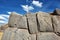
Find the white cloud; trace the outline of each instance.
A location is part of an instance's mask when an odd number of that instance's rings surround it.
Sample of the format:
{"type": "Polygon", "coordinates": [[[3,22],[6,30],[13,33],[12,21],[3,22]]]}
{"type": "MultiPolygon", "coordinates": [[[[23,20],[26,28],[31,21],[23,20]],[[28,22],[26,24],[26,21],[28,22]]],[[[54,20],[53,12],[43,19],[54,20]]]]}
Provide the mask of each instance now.
{"type": "Polygon", "coordinates": [[[4,14],[0,14],[0,24],[3,24],[8,23],[9,15],[4,14]]]}
{"type": "Polygon", "coordinates": [[[25,5],[21,5],[23,9],[27,12],[29,12],[29,10],[33,10],[34,8],[31,6],[25,5]]]}
{"type": "Polygon", "coordinates": [[[6,23],[8,22],[2,21],[0,21],[0,23],[6,23]]]}
{"type": "Polygon", "coordinates": [[[9,15],[1,14],[0,17],[4,17],[9,18],[9,15]]]}
{"type": "Polygon", "coordinates": [[[42,7],[42,4],[44,3],[37,1],[32,1],[32,4],[39,7],[42,7]]]}
{"type": "Polygon", "coordinates": [[[0,19],[6,19],[4,17],[0,15],[0,19]]]}
{"type": "Polygon", "coordinates": [[[9,14],[11,14],[11,12],[6,12],[9,14]]]}

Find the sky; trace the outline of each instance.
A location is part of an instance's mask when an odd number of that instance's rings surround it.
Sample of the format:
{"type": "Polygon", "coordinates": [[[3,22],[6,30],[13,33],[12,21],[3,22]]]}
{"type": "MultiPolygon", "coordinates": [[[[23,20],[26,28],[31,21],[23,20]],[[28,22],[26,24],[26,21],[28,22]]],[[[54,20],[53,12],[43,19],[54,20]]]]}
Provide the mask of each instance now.
{"type": "Polygon", "coordinates": [[[9,16],[11,13],[12,12],[16,12],[23,15],[27,13],[28,12],[33,12],[34,13],[39,11],[48,12],[52,12],[57,8],[59,8],[60,10],[60,0],[0,0],[0,24],[3,24],[8,23],[9,16]]]}

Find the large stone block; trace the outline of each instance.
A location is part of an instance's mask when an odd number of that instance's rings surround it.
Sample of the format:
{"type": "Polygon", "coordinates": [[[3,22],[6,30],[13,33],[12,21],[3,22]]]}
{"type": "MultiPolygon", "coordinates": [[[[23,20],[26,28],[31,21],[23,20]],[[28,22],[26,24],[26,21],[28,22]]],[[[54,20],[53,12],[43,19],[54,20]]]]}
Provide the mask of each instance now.
{"type": "Polygon", "coordinates": [[[3,40],[14,40],[15,34],[15,30],[16,32],[17,28],[7,28],[4,32],[2,39],[3,40]]]}
{"type": "Polygon", "coordinates": [[[18,22],[17,28],[18,26],[18,28],[22,28],[23,29],[24,28],[25,29],[29,28],[27,26],[27,21],[26,16],[21,16],[18,22]]]}
{"type": "Polygon", "coordinates": [[[19,19],[20,17],[20,15],[19,15],[14,12],[13,11],[10,15],[8,23],[9,27],[16,27],[19,19]]]}
{"type": "Polygon", "coordinates": [[[24,29],[18,29],[15,34],[15,40],[31,40],[28,30],[24,29]]]}
{"type": "Polygon", "coordinates": [[[38,31],[47,32],[47,31],[52,32],[53,30],[52,23],[51,16],[47,13],[42,12],[38,12],[37,15],[39,27],[40,30],[38,31]]]}
{"type": "Polygon", "coordinates": [[[43,33],[38,33],[37,36],[37,40],[60,40],[60,37],[55,34],[56,33],[46,32],[41,32],[43,33]]]}
{"type": "Polygon", "coordinates": [[[37,25],[36,14],[32,14],[31,13],[27,14],[28,23],[29,27],[28,26],[30,33],[37,33],[38,32],[37,25]]]}
{"type": "Polygon", "coordinates": [[[12,12],[9,19],[8,25],[11,27],[23,28],[27,28],[27,24],[26,17],[18,14],[14,12],[12,12]]]}
{"type": "Polygon", "coordinates": [[[54,28],[54,32],[56,32],[59,36],[60,34],[60,16],[52,16],[52,19],[54,28]]]}

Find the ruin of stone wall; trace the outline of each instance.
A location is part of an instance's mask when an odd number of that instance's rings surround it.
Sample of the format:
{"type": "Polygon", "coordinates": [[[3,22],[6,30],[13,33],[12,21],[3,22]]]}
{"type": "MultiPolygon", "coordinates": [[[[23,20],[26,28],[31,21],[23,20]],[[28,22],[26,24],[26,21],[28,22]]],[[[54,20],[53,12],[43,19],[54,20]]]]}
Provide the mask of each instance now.
{"type": "Polygon", "coordinates": [[[29,13],[27,14],[23,16],[23,15],[16,14],[15,12],[12,12],[10,16],[8,24],[9,28],[7,28],[4,32],[2,39],[3,40],[60,40],[60,16],[58,15],[52,15],[47,13],[41,12],[33,13],[35,14],[29,13]]]}

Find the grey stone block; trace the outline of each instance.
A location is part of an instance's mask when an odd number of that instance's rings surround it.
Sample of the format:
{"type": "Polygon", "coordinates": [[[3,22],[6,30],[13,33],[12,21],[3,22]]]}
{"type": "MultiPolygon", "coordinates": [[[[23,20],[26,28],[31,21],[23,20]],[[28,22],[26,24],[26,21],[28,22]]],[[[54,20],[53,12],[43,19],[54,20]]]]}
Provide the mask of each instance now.
{"type": "Polygon", "coordinates": [[[9,18],[9,19],[8,23],[9,27],[16,27],[20,17],[20,15],[19,15],[14,12],[12,12],[9,18]]]}
{"type": "Polygon", "coordinates": [[[38,22],[40,26],[39,27],[40,30],[38,31],[47,32],[52,32],[53,30],[51,17],[48,13],[40,12],[37,13],[38,22]]]}
{"type": "Polygon", "coordinates": [[[43,31],[42,33],[38,33],[37,36],[37,40],[60,40],[60,37],[55,34],[56,33],[46,32],[44,33],[43,31]]]}
{"type": "Polygon", "coordinates": [[[31,13],[27,14],[28,23],[29,27],[28,26],[30,33],[34,34],[32,33],[37,33],[38,32],[37,25],[36,14],[32,14],[31,13]]]}
{"type": "Polygon", "coordinates": [[[30,40],[31,39],[29,34],[28,30],[22,29],[18,29],[16,32],[15,36],[15,40],[30,40]]]}
{"type": "Polygon", "coordinates": [[[12,12],[9,19],[8,25],[11,27],[23,28],[27,28],[27,24],[26,17],[18,14],[14,12],[12,12]]]}
{"type": "Polygon", "coordinates": [[[27,25],[27,21],[26,16],[20,16],[20,18],[17,25],[18,28],[27,29],[28,28],[27,25]]]}
{"type": "Polygon", "coordinates": [[[54,32],[56,32],[59,36],[60,34],[60,16],[52,16],[53,24],[54,28],[54,32]]]}
{"type": "Polygon", "coordinates": [[[16,32],[17,28],[7,28],[4,32],[2,39],[3,40],[14,40],[15,34],[15,30],[16,32]]]}

